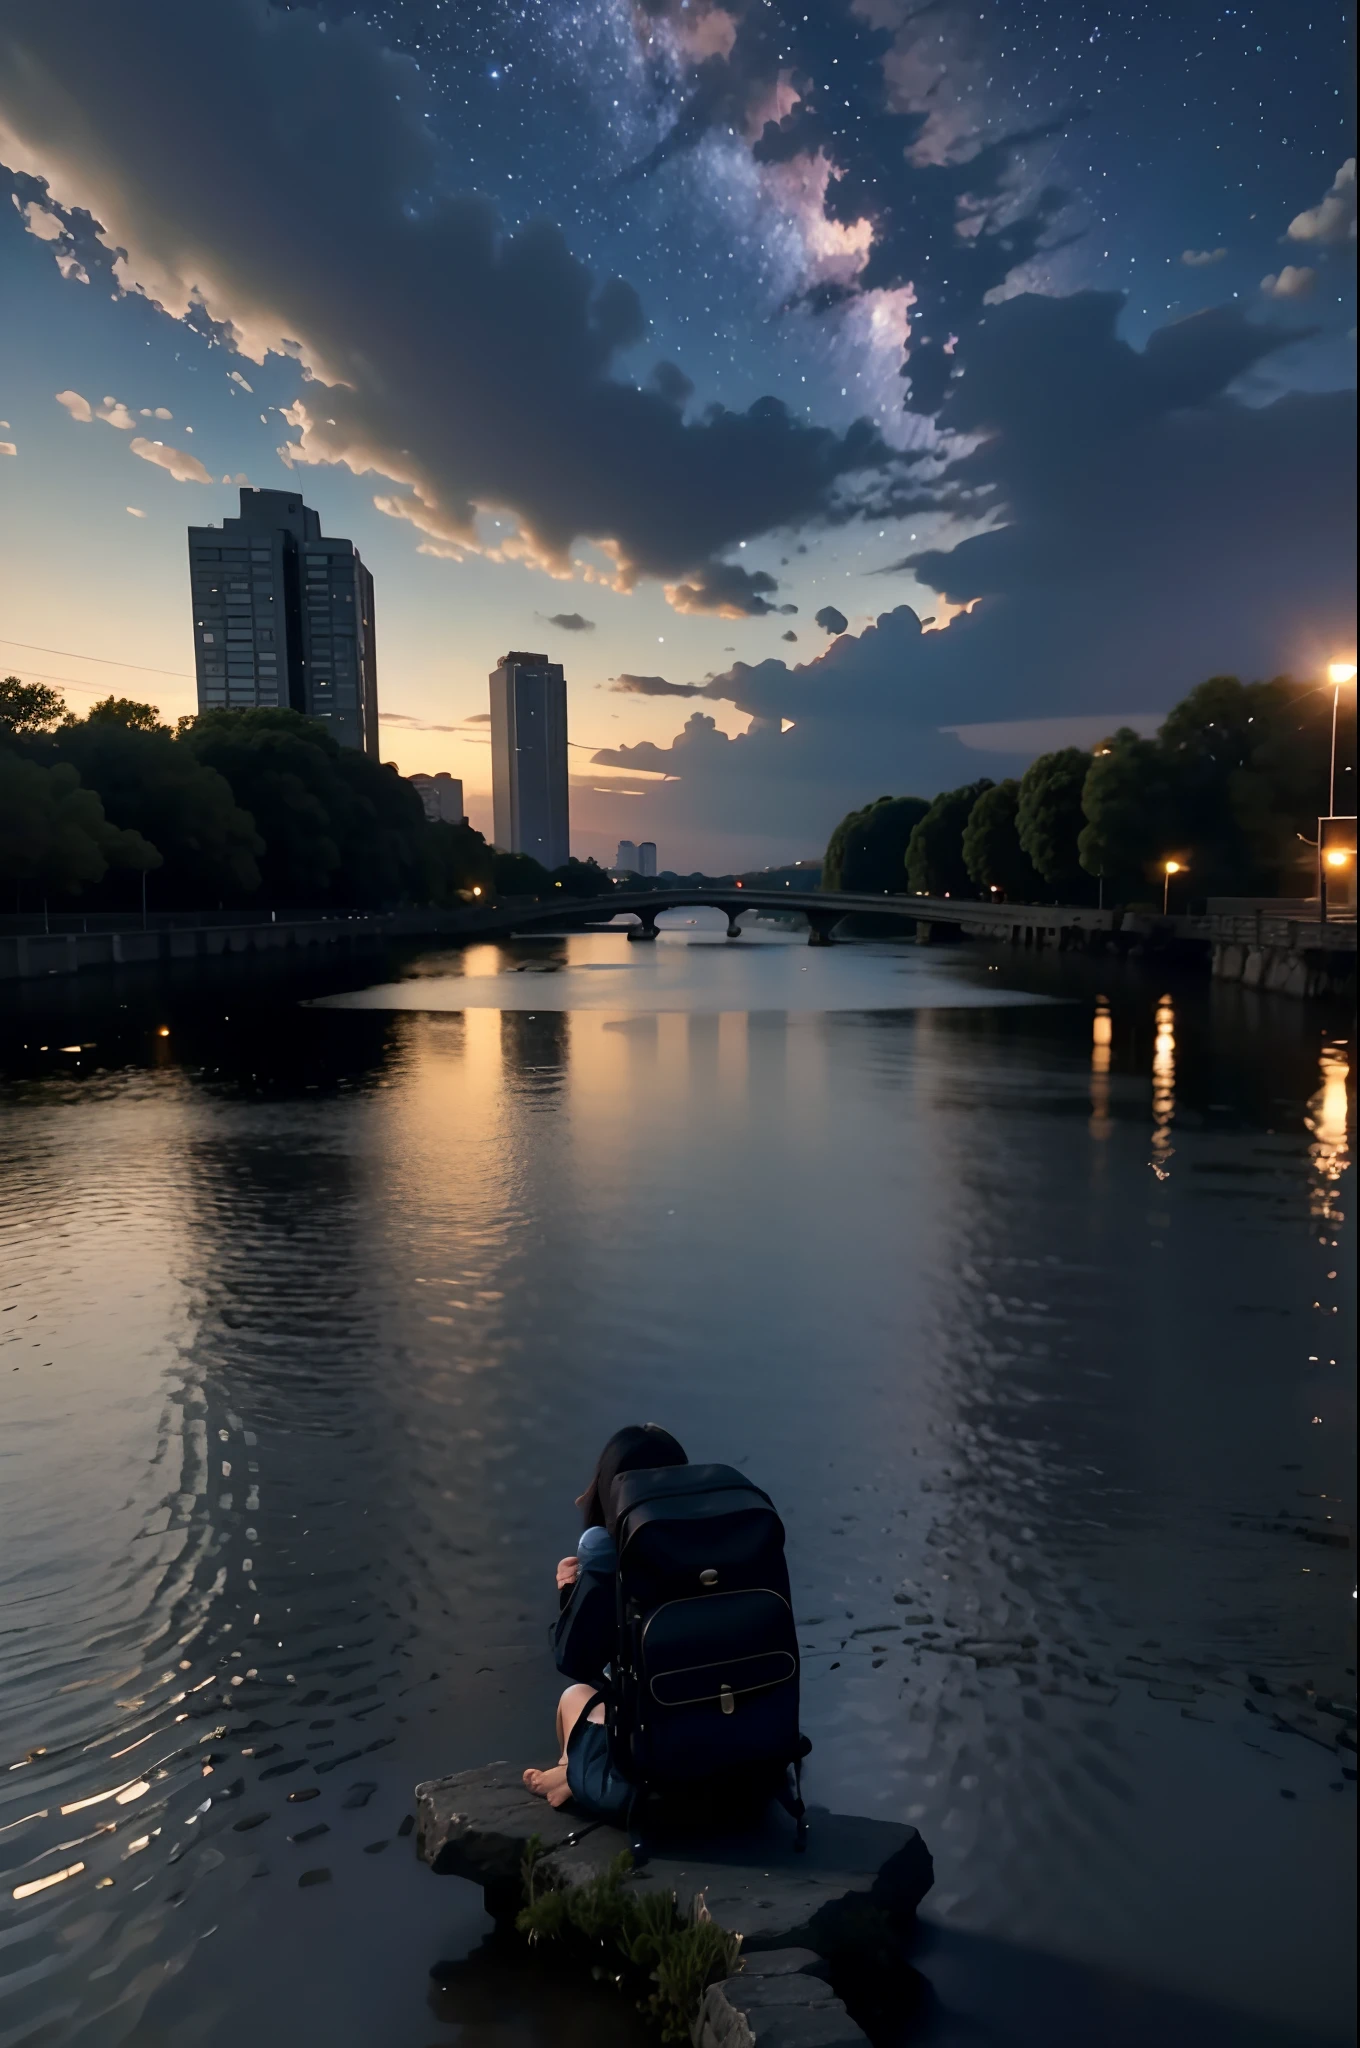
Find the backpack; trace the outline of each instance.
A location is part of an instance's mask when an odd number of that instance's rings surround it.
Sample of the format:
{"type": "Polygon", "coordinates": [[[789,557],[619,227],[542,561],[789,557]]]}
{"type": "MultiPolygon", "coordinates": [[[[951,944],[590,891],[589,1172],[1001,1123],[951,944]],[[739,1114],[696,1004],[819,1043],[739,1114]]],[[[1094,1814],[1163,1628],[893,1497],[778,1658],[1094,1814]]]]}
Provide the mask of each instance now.
{"type": "Polygon", "coordinates": [[[628,1471],[617,1476],[611,1496],[618,1554],[615,1585],[617,1637],[606,1708],[610,1763],[634,1789],[628,1817],[636,1853],[642,1848],[635,1817],[648,1796],[681,1793],[691,1815],[707,1790],[726,1811],[734,1801],[777,1797],[797,1821],[797,1847],[805,1845],[806,1825],[801,1794],[801,1762],[811,1746],[799,1730],[799,1657],[784,1550],[784,1529],[769,1497],[733,1467],[712,1463],[628,1471]]]}

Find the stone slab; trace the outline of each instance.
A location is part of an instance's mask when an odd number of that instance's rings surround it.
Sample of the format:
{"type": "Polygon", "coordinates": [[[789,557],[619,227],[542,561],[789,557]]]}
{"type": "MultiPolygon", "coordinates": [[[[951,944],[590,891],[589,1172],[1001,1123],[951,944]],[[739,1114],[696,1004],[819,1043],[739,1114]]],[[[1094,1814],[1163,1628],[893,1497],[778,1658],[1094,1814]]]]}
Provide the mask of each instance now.
{"type": "Polygon", "coordinates": [[[518,1769],[505,1761],[416,1785],[415,1790],[417,1819],[416,1846],[418,1856],[438,1874],[458,1875],[492,1888],[520,1882],[522,1857],[529,1840],[537,1835],[548,1850],[560,1850],[597,1825],[565,1809],[554,1809],[525,1790],[518,1769]]]}
{"type": "MultiPolygon", "coordinates": [[[[908,1825],[810,1810],[807,1849],[797,1852],[791,1820],[777,1808],[755,1829],[719,1836],[649,1835],[647,1860],[628,1879],[638,1890],[671,1890],[683,1912],[701,1895],[715,1922],[741,1937],[747,1951],[782,1950],[797,1945],[825,1955],[843,1945],[847,1914],[871,1906],[899,1924],[909,1920],[934,1880],[930,1854],[916,1830],[908,1825]]],[[[498,1764],[417,1785],[417,1852],[437,1873],[459,1875],[485,1886],[492,1912],[502,1909],[519,1877],[525,1845],[536,1834],[545,1845],[545,1872],[562,1885],[584,1884],[602,1873],[628,1844],[623,1832],[563,1809],[555,1810],[526,1792],[512,1766],[498,1764]]]]}
{"type": "Polygon", "coordinates": [[[867,2038],[819,1974],[820,1959],[807,1949],[773,1950],[747,1958],[739,1974],[708,1987],[693,2032],[694,2048],[867,2048],[867,2038]]]}

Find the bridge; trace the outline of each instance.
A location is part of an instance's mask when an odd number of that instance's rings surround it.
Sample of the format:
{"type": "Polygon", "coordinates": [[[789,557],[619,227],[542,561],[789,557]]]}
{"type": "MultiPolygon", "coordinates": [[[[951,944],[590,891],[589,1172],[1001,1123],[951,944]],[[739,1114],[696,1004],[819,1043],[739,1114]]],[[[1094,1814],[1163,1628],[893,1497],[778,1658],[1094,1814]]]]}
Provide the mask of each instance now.
{"type": "Polygon", "coordinates": [[[762,889],[733,883],[711,888],[677,888],[649,891],[620,889],[605,897],[492,908],[485,916],[501,927],[522,931],[606,925],[629,913],[639,921],[626,932],[630,941],[654,941],[658,934],[657,918],[665,911],[713,907],[728,917],[728,938],[741,937],[740,916],[749,912],[797,914],[807,919],[810,945],[831,945],[836,927],[848,918],[881,920],[891,928],[915,922],[918,942],[958,934],[1010,938],[1021,944],[1074,943],[1071,934],[1081,933],[1078,945],[1117,929],[1118,913],[1072,906],[1035,906],[917,896],[762,889]]]}

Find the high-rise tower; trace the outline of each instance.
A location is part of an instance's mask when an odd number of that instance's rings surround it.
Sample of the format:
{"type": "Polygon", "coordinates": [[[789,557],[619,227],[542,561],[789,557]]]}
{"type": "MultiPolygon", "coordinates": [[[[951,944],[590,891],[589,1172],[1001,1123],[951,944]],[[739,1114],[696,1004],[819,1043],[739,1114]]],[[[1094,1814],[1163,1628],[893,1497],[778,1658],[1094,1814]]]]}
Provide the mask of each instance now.
{"type": "Polygon", "coordinates": [[[339,743],[379,756],[373,580],[351,541],[321,535],[319,516],[293,492],[241,488],[239,517],[225,519],[221,527],[190,527],[188,533],[199,709],[288,706],[323,723],[339,743]]]}
{"type": "Polygon", "coordinates": [[[509,652],[490,675],[490,694],[495,844],[504,850],[529,854],[551,871],[569,858],[569,818],[566,691],[563,668],[537,653],[509,652]]]}

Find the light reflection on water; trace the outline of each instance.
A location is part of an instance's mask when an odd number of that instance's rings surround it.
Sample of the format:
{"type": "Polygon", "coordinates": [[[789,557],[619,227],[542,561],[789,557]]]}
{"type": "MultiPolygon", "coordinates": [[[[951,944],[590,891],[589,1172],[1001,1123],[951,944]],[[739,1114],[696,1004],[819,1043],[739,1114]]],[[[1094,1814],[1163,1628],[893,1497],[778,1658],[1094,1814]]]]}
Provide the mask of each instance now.
{"type": "Polygon", "coordinates": [[[504,1984],[427,1996],[427,1965],[481,1938],[476,1896],[418,1869],[401,1827],[415,1778],[500,1756],[539,1757],[555,1687],[544,1646],[552,1563],[572,1537],[571,1499],[603,1434],[633,1413],[668,1422],[697,1454],[743,1462],[784,1509],[803,1631],[813,1798],[917,1819],[936,1856],[935,1919],[1344,2036],[1347,1759],[1326,1748],[1328,1699],[1351,1691],[1349,1508],[1349,1045],[1301,1006],[1060,969],[882,947],[821,952],[757,938],[726,949],[587,937],[414,961],[395,984],[421,1007],[303,1008],[270,992],[142,998],[43,1039],[87,1052],[13,1057],[0,1148],[0,1824],[0,2042],[300,2041],[622,2041],[613,2008],[515,2005],[504,1984]],[[767,1001],[811,957],[823,996],[905,986],[912,1008],[767,1001]],[[443,1007],[447,977],[483,983],[493,968],[515,1005],[443,1007]],[[532,1008],[528,988],[570,987],[573,1007],[532,1008]]]}

